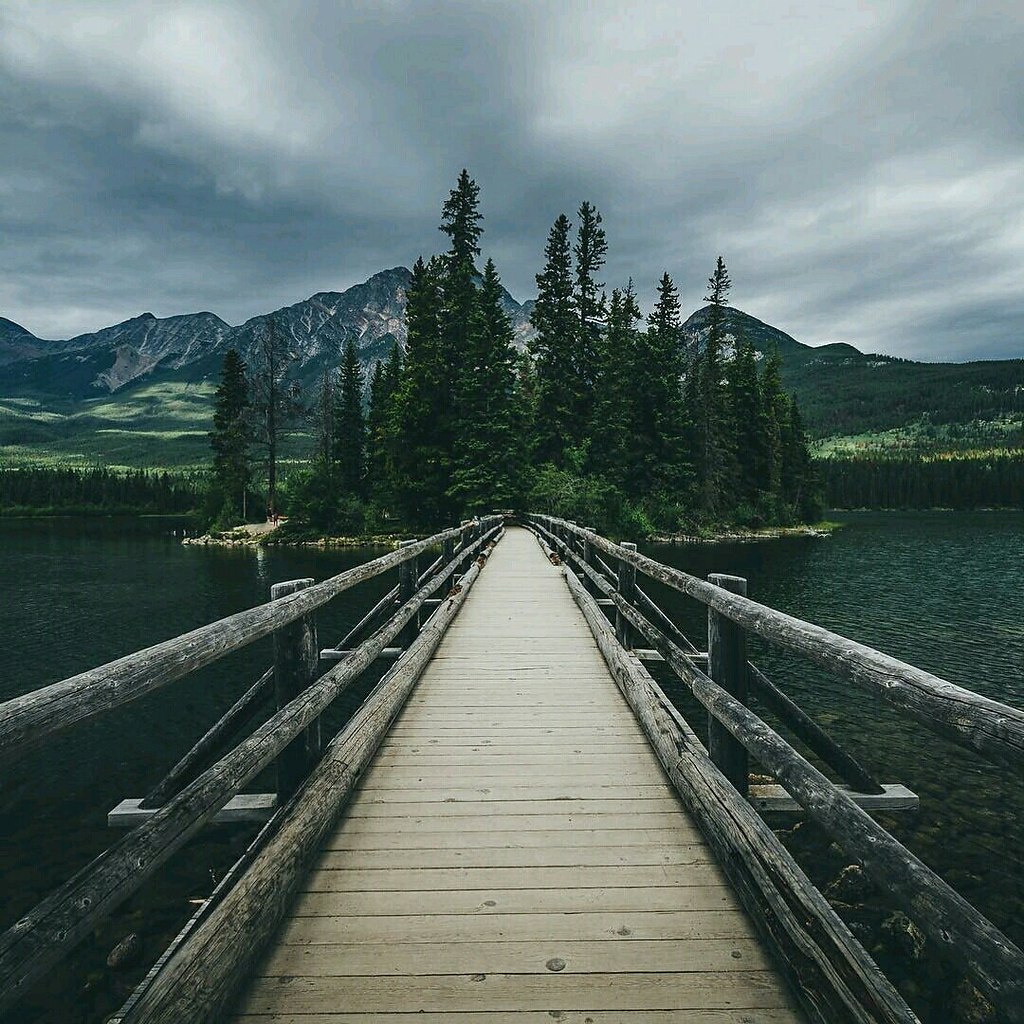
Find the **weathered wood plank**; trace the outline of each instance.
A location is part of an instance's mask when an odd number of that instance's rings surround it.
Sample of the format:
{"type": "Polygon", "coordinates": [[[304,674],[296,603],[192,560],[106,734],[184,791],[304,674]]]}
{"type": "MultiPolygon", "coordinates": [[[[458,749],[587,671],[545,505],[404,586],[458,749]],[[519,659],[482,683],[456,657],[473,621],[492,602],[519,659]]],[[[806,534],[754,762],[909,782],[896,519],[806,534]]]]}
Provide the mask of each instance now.
{"type": "MultiPolygon", "coordinates": [[[[225,1006],[245,978],[253,953],[260,950],[273,934],[305,872],[308,861],[372,757],[386,729],[398,713],[452,620],[465,600],[482,564],[481,559],[464,574],[461,589],[436,612],[410,647],[406,657],[396,664],[330,746],[326,755],[279,819],[279,827],[253,858],[241,881],[208,907],[205,918],[154,975],[142,986],[114,1019],[117,1024],[173,1024],[186,1020],[193,1024],[220,1021],[225,1006]]],[[[417,593],[423,597],[443,581],[448,572],[444,570],[417,593]]],[[[409,618],[400,616],[393,622],[395,636],[409,618]]],[[[388,631],[376,634],[379,647],[389,641],[388,631]]],[[[486,534],[475,542],[482,546],[488,538],[486,534]]],[[[414,612],[415,599],[404,607],[414,612]]]]}
{"type": "Polygon", "coordinates": [[[547,964],[554,956],[565,963],[565,974],[626,974],[636,972],[725,972],[767,970],[771,967],[756,939],[687,940],[678,941],[621,939],[617,941],[549,941],[545,943],[498,941],[448,943],[395,943],[384,946],[358,943],[307,945],[280,945],[261,968],[261,977],[404,976],[487,973],[547,975],[547,964]]]}
{"type": "Polygon", "coordinates": [[[900,660],[811,623],[793,617],[739,595],[730,594],[702,580],[617,545],[594,533],[589,538],[597,549],[627,561],[649,577],[704,603],[764,640],[825,667],[832,673],[882,698],[936,732],[995,761],[1020,766],[1024,761],[1024,711],[964,688],[900,660]]]}
{"type": "Polygon", "coordinates": [[[0,758],[6,758],[38,744],[57,731],[147,694],[273,632],[318,608],[346,590],[393,569],[457,532],[449,530],[344,572],[302,592],[246,610],[101,666],[10,700],[0,706],[0,758]]]}
{"type": "Polygon", "coordinates": [[[403,1012],[432,1011],[525,1010],[567,1006],[628,1011],[652,1009],[725,1008],[786,1008],[790,1000],[771,972],[742,972],[595,974],[580,975],[550,974],[546,976],[487,974],[370,978],[328,978],[257,979],[244,1004],[244,1012],[278,1012],[316,1013],[342,1006],[354,1011],[403,1012]]]}
{"type": "MultiPolygon", "coordinates": [[[[555,1011],[532,1011],[460,1012],[456,1017],[447,1012],[383,1013],[365,1013],[335,1012],[308,1014],[245,1014],[235,1018],[242,1024],[552,1024],[552,1012],[558,1012],[558,1024],[623,1024],[622,1011],[559,1010],[555,1011]]],[[[690,1008],[686,1010],[685,1024],[796,1024],[800,1019],[792,1010],[773,1008],[758,1008],[755,1020],[748,1009],[716,1009],[690,1008]]],[[[680,1011],[632,1010],[629,1017],[629,1024],[680,1024],[680,1011]]]]}
{"type": "Polygon", "coordinates": [[[617,865],[595,868],[576,866],[569,868],[548,867],[420,868],[338,868],[321,866],[304,880],[302,888],[305,892],[396,892],[499,889],[634,888],[679,887],[725,885],[724,877],[717,865],[709,863],[695,864],[691,862],[681,865],[663,865],[636,867],[617,865]]]}
{"type": "Polygon", "coordinates": [[[395,915],[391,916],[363,915],[297,917],[290,920],[280,939],[283,944],[356,943],[389,944],[395,941],[453,943],[475,941],[525,941],[540,943],[573,940],[601,941],[725,939],[753,937],[757,934],[746,917],[731,910],[691,911],[660,910],[656,911],[513,914],[496,913],[486,916],[443,914],[429,916],[395,915]]]}

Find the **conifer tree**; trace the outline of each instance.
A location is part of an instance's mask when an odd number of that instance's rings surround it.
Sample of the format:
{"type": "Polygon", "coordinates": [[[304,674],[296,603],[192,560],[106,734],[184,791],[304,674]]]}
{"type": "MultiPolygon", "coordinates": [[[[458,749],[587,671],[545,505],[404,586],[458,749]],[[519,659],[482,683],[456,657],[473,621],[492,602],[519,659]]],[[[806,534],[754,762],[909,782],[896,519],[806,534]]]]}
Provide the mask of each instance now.
{"type": "Polygon", "coordinates": [[[502,303],[503,289],[493,261],[488,260],[485,267],[470,336],[468,364],[464,368],[459,390],[460,430],[455,440],[449,495],[463,512],[476,513],[491,508],[509,506],[515,490],[517,444],[513,432],[513,335],[511,323],[502,303]]]}
{"type": "Polygon", "coordinates": [[[334,381],[330,370],[326,368],[323,372],[315,407],[312,411],[313,427],[316,440],[316,460],[325,471],[329,480],[333,479],[334,459],[334,439],[336,414],[334,381]]]}
{"type": "Polygon", "coordinates": [[[707,336],[704,347],[691,369],[695,374],[695,459],[698,470],[699,508],[709,519],[722,519],[731,503],[728,491],[732,482],[732,454],[729,433],[729,421],[724,388],[722,346],[725,338],[726,310],[731,283],[723,258],[719,255],[714,272],[708,282],[708,294],[704,299],[710,304],[707,336]]]}
{"type": "Polygon", "coordinates": [[[266,454],[267,498],[268,519],[277,515],[277,481],[280,446],[283,440],[303,415],[299,384],[289,376],[297,356],[278,327],[273,315],[267,315],[257,333],[253,364],[249,377],[251,425],[251,435],[255,443],[263,447],[266,454]]]}
{"type": "Polygon", "coordinates": [[[577,366],[575,351],[579,322],[574,296],[572,261],[569,238],[571,224],[564,214],[558,217],[551,228],[545,250],[545,267],[536,278],[538,294],[530,319],[537,333],[530,346],[536,361],[537,385],[537,408],[534,445],[536,461],[564,465],[566,449],[581,443],[589,418],[581,420],[582,411],[578,406],[579,389],[576,385],[577,366]]]}
{"type": "Polygon", "coordinates": [[[726,366],[726,387],[735,446],[737,500],[746,503],[752,511],[756,510],[761,496],[770,486],[770,463],[768,418],[762,400],[762,393],[754,347],[748,339],[742,337],[737,343],[734,357],[726,366]]]}
{"type": "Polygon", "coordinates": [[[575,259],[575,284],[574,297],[579,323],[574,353],[575,370],[572,385],[577,392],[573,397],[578,412],[584,415],[593,407],[598,342],[602,334],[606,303],[603,291],[604,285],[595,278],[606,262],[608,247],[600,213],[591,203],[584,201],[578,211],[577,239],[573,251],[575,259]]]}
{"type": "Polygon", "coordinates": [[[249,388],[246,376],[246,366],[238,352],[232,348],[226,354],[222,365],[221,376],[214,398],[213,429],[209,437],[214,454],[213,461],[214,478],[222,502],[220,521],[244,519],[246,512],[246,496],[250,480],[249,457],[250,438],[247,417],[249,406],[249,388]]]}
{"type": "Polygon", "coordinates": [[[590,460],[592,469],[621,489],[631,483],[636,447],[637,396],[636,379],[638,337],[636,328],[641,316],[631,278],[625,290],[613,289],[608,309],[607,330],[597,339],[595,386],[591,432],[590,460]]]}
{"type": "Polygon", "coordinates": [[[454,401],[451,364],[442,330],[444,264],[435,257],[427,264],[421,258],[416,261],[407,295],[407,350],[404,368],[395,396],[391,459],[395,500],[405,522],[414,525],[432,525],[450,520],[451,503],[446,494],[449,482],[453,408],[454,401]]]}
{"type": "Polygon", "coordinates": [[[336,469],[337,486],[343,494],[359,498],[365,495],[366,428],[363,407],[363,374],[354,343],[350,338],[345,346],[337,397],[334,407],[333,459],[336,469]]]}
{"type": "Polygon", "coordinates": [[[659,282],[657,302],[648,319],[648,331],[637,337],[634,377],[636,415],[634,437],[637,446],[634,485],[641,494],[657,493],[679,496],[688,475],[689,466],[685,445],[686,438],[685,409],[682,399],[683,366],[680,310],[678,292],[667,271],[659,282]]]}

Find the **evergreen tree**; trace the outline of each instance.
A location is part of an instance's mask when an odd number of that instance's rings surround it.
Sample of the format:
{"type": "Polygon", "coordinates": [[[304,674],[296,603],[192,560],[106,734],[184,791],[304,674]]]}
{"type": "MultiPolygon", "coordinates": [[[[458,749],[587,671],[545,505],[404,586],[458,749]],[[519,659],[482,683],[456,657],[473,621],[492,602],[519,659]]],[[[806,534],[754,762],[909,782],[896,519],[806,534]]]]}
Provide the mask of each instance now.
{"type": "Polygon", "coordinates": [[[680,310],[678,293],[667,271],[659,282],[657,302],[648,319],[648,332],[637,336],[634,372],[635,404],[634,442],[636,446],[633,485],[639,494],[659,493],[679,498],[688,476],[689,466],[685,445],[686,439],[685,409],[682,399],[683,366],[680,310]]]}
{"type": "Polygon", "coordinates": [[[734,357],[726,366],[726,387],[735,447],[737,473],[735,482],[737,500],[746,504],[752,512],[756,511],[770,485],[770,467],[771,455],[768,448],[770,435],[768,419],[762,400],[762,389],[758,374],[755,349],[748,339],[742,337],[737,343],[734,357]]]}
{"type": "Polygon", "coordinates": [[[315,457],[318,464],[323,467],[329,479],[333,478],[335,420],[336,416],[335,389],[331,371],[325,368],[322,375],[319,392],[312,414],[314,434],[316,439],[316,452],[315,457]]]}
{"type": "Polygon", "coordinates": [[[625,290],[613,289],[608,309],[607,330],[598,337],[590,455],[591,468],[619,488],[625,488],[632,477],[636,448],[637,394],[636,379],[638,338],[636,328],[641,316],[631,278],[625,290]]]}
{"type": "Polygon", "coordinates": [[[510,505],[516,486],[516,444],[513,415],[514,354],[512,325],[503,306],[503,290],[493,261],[487,260],[478,296],[469,347],[470,358],[464,370],[459,389],[460,427],[454,446],[452,480],[449,495],[464,512],[473,513],[510,505]]]}
{"type": "Polygon", "coordinates": [[[273,518],[277,513],[277,483],[279,451],[282,440],[291,431],[302,414],[299,385],[289,376],[297,355],[289,346],[285,337],[278,329],[273,315],[267,315],[257,334],[254,360],[249,379],[252,438],[265,450],[267,487],[267,518],[273,518]]]}
{"type": "Polygon", "coordinates": [[[333,441],[333,461],[335,465],[337,485],[343,494],[362,498],[365,494],[366,428],[363,409],[363,375],[354,343],[349,339],[345,347],[335,410],[333,441]]]}
{"type": "Polygon", "coordinates": [[[606,261],[608,246],[601,216],[593,205],[584,201],[578,211],[577,240],[573,250],[575,258],[575,285],[574,298],[579,322],[574,354],[575,369],[572,385],[577,392],[573,397],[578,412],[584,415],[593,408],[594,388],[599,341],[603,332],[603,321],[606,311],[603,283],[597,281],[596,276],[606,261]]]}
{"type": "Polygon", "coordinates": [[[433,525],[453,519],[451,503],[446,494],[449,482],[454,398],[449,354],[442,333],[444,265],[437,257],[425,264],[421,257],[415,264],[407,296],[407,354],[395,400],[391,458],[396,503],[405,523],[419,525],[433,525]]]}
{"type": "Polygon", "coordinates": [[[710,520],[721,520],[731,504],[729,491],[733,476],[728,412],[723,384],[723,365],[722,346],[725,338],[726,310],[731,283],[723,258],[719,255],[714,273],[709,280],[709,292],[705,299],[710,304],[707,335],[704,347],[692,366],[695,407],[695,460],[698,471],[698,507],[710,520]]]}
{"type": "Polygon", "coordinates": [[[581,444],[589,418],[579,404],[578,370],[575,352],[579,322],[574,297],[572,262],[569,238],[571,225],[566,215],[560,215],[551,228],[545,250],[545,267],[536,278],[538,294],[530,320],[537,333],[530,346],[536,361],[537,385],[537,406],[534,446],[537,462],[551,461],[564,466],[566,449],[581,444]]]}
{"type": "Polygon", "coordinates": [[[765,464],[761,481],[762,489],[778,497],[782,490],[781,474],[782,466],[782,428],[788,417],[787,397],[781,380],[781,358],[776,347],[766,357],[760,380],[760,402],[764,418],[764,446],[765,464]]]}
{"type": "Polygon", "coordinates": [[[250,480],[249,457],[250,438],[247,417],[249,406],[249,388],[246,376],[246,366],[238,352],[232,348],[226,354],[222,365],[221,376],[214,398],[213,429],[210,435],[213,458],[214,479],[221,505],[219,517],[223,524],[246,519],[246,498],[250,480]]]}

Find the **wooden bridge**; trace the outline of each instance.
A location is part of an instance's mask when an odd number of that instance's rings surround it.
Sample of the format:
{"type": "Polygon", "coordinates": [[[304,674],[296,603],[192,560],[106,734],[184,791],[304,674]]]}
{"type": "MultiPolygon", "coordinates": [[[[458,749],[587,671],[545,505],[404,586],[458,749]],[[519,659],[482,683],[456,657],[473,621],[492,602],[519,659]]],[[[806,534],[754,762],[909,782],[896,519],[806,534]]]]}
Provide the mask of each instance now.
{"type": "Polygon", "coordinates": [[[917,1020],[908,1006],[778,840],[760,813],[799,809],[824,828],[1012,1023],[1024,1020],[1024,954],[866,813],[914,807],[917,797],[899,785],[881,785],[747,660],[746,635],[754,634],[888,700],[927,727],[1017,770],[1024,759],[1024,714],[748,599],[736,577],[694,578],[565,521],[527,515],[515,526],[493,516],[422,540],[317,585],[309,579],[276,586],[273,601],[0,706],[0,754],[9,756],[69,725],[149,692],[264,636],[274,636],[274,664],[144,799],[128,800],[111,813],[111,822],[132,830],[0,937],[0,1008],[12,1011],[23,993],[211,819],[263,821],[252,843],[113,1019],[119,1022],[219,1021],[336,1024],[376,1021],[475,1024],[561,1020],[578,1024],[686,1021],[725,1024],[917,1020]],[[314,610],[355,584],[397,569],[399,582],[337,645],[319,650],[314,610]],[[698,652],[638,581],[638,574],[708,605],[708,650],[698,652]],[[336,737],[320,737],[321,713],[379,661],[390,666],[336,737]],[[708,712],[706,745],[644,667],[655,659],[681,679],[708,712]],[[754,712],[755,702],[780,720],[840,782],[831,781],[754,712]],[[272,762],[277,764],[277,794],[243,794],[242,789],[272,762]],[[278,709],[239,742],[236,735],[256,709],[273,698],[278,709]],[[749,786],[749,757],[778,784],[749,786]],[[441,549],[423,573],[417,560],[441,549]]]}

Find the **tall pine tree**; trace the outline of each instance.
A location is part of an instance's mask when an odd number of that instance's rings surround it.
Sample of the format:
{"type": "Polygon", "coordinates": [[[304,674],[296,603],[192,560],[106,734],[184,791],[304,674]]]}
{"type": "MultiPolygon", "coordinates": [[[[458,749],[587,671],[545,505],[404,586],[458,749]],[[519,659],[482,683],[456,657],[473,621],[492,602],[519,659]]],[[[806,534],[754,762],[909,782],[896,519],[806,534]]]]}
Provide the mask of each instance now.
{"type": "Polygon", "coordinates": [[[452,481],[449,494],[464,513],[476,513],[510,504],[516,491],[517,464],[513,412],[514,358],[512,325],[503,305],[503,289],[493,261],[488,260],[478,295],[469,346],[469,360],[464,368],[459,394],[460,430],[454,447],[452,481]]]}
{"type": "Polygon", "coordinates": [[[247,416],[250,406],[246,366],[238,352],[232,348],[226,354],[222,365],[221,376],[214,398],[213,429],[210,435],[210,441],[213,452],[213,470],[219,508],[218,519],[225,526],[244,519],[247,513],[246,500],[250,479],[249,456],[250,436],[247,416]]]}
{"type": "Polygon", "coordinates": [[[361,498],[365,496],[366,471],[365,467],[366,451],[366,427],[363,406],[363,374],[354,343],[351,339],[346,343],[334,411],[333,452],[336,482],[342,493],[349,496],[361,498]]]}
{"type": "Polygon", "coordinates": [[[536,462],[550,461],[560,466],[565,465],[565,449],[582,443],[588,423],[579,419],[577,378],[576,344],[579,322],[574,296],[573,268],[569,237],[571,225],[564,213],[558,217],[551,228],[545,250],[545,267],[537,277],[538,296],[531,314],[531,322],[537,333],[530,345],[536,364],[537,386],[537,407],[535,427],[534,456],[536,462]]]}

